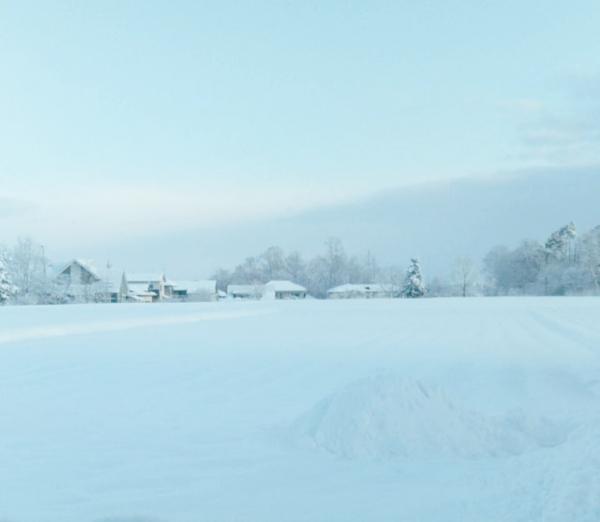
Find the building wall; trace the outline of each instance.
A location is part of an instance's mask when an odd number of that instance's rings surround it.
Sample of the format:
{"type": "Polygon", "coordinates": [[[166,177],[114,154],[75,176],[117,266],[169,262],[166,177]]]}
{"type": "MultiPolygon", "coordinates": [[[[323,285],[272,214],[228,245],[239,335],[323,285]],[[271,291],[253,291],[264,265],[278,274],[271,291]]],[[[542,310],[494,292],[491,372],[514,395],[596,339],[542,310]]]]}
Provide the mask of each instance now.
{"type": "Polygon", "coordinates": [[[281,299],[279,300],[290,299],[303,299],[307,296],[305,292],[293,292],[277,291],[279,292],[275,292],[275,299],[281,299]]]}
{"type": "Polygon", "coordinates": [[[196,292],[188,293],[186,300],[192,302],[211,302],[217,300],[217,294],[214,292],[204,291],[196,292]]]}
{"type": "Polygon", "coordinates": [[[383,298],[389,298],[393,297],[393,293],[385,291],[377,292],[368,292],[351,291],[347,292],[337,292],[328,294],[328,299],[360,299],[383,298]]]}

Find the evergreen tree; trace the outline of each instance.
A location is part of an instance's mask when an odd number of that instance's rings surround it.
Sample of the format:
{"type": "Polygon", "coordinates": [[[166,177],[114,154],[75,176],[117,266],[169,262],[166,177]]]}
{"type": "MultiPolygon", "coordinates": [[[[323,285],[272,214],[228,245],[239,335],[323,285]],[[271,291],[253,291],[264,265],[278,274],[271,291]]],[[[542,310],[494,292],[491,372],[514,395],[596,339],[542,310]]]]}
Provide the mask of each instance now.
{"type": "Polygon", "coordinates": [[[406,274],[402,293],[403,297],[410,298],[416,298],[424,296],[426,291],[420,265],[418,260],[413,258],[406,274]]]}

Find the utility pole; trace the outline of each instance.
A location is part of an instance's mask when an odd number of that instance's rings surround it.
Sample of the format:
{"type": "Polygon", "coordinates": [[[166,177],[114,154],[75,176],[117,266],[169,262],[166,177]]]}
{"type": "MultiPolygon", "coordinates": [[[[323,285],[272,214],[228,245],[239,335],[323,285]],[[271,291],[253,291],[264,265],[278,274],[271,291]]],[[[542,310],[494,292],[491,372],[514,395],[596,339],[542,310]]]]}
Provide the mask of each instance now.
{"type": "Polygon", "coordinates": [[[111,270],[112,266],[109,259],[106,263],[106,267],[105,290],[105,294],[104,298],[107,302],[111,302],[111,293],[112,287],[111,270]]]}
{"type": "Polygon", "coordinates": [[[44,282],[46,282],[47,276],[46,258],[45,255],[45,249],[44,245],[40,245],[41,253],[42,266],[43,278],[44,282]]]}

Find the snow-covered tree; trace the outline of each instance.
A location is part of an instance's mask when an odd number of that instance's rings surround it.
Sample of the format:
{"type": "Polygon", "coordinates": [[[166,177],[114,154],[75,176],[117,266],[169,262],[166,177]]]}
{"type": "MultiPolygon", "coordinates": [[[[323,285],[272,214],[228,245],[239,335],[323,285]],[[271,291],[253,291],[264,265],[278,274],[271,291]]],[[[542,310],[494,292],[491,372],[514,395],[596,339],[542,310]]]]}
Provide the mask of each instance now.
{"type": "Polygon", "coordinates": [[[218,289],[223,291],[227,291],[227,286],[232,283],[233,277],[232,273],[228,269],[219,268],[212,274],[211,279],[216,280],[218,289]]]}
{"type": "Polygon", "coordinates": [[[39,304],[45,302],[48,285],[48,279],[46,271],[47,263],[42,246],[34,242],[28,238],[20,238],[6,259],[7,266],[12,277],[12,282],[18,289],[16,299],[19,303],[28,304],[39,304]]]}
{"type": "Polygon", "coordinates": [[[285,260],[285,255],[282,249],[276,246],[270,246],[259,258],[260,269],[263,275],[264,281],[268,281],[278,279],[286,279],[285,260]]]}
{"type": "Polygon", "coordinates": [[[548,260],[565,261],[574,261],[573,242],[577,235],[575,224],[571,222],[551,234],[545,244],[545,248],[548,260]]]}
{"type": "MultiPolygon", "coordinates": [[[[576,261],[575,250],[575,240],[577,233],[575,225],[572,222],[553,232],[544,244],[544,262],[539,275],[539,293],[546,295],[563,295],[571,292],[570,285],[565,285],[565,280],[563,276],[568,269],[574,265],[576,261]]],[[[572,277],[568,280],[574,281],[572,277]]]]}
{"type": "Polygon", "coordinates": [[[285,267],[287,274],[288,278],[297,283],[304,285],[306,284],[306,266],[304,261],[300,253],[295,250],[286,256],[285,261],[285,267]]]}
{"type": "Polygon", "coordinates": [[[484,268],[489,280],[491,288],[490,294],[530,294],[541,293],[539,280],[544,267],[545,251],[543,246],[535,241],[523,241],[516,249],[512,250],[502,246],[496,247],[489,252],[484,259],[484,268]]]}
{"type": "Polygon", "coordinates": [[[363,278],[365,283],[378,283],[381,276],[381,272],[375,257],[368,251],[364,262],[364,266],[363,270],[364,276],[363,278]]]}
{"type": "Polygon", "coordinates": [[[13,299],[17,289],[13,284],[4,259],[4,257],[0,252],[0,305],[5,304],[13,299]]]}
{"type": "Polygon", "coordinates": [[[324,258],[327,272],[327,287],[330,288],[343,283],[347,282],[347,270],[348,258],[342,242],[339,238],[331,237],[326,242],[326,254],[324,258]]]}
{"type": "Polygon", "coordinates": [[[232,282],[240,284],[259,284],[264,282],[264,274],[261,268],[261,264],[259,259],[255,257],[247,257],[244,262],[236,267],[232,275],[232,282]]]}
{"type": "Polygon", "coordinates": [[[582,237],[578,245],[579,254],[577,261],[581,270],[587,273],[589,291],[596,294],[600,292],[600,226],[597,226],[582,237]]]}
{"type": "Polygon", "coordinates": [[[407,270],[402,293],[403,297],[410,298],[416,298],[424,296],[426,290],[420,265],[418,259],[413,258],[407,270]]]}
{"type": "Polygon", "coordinates": [[[310,261],[307,268],[307,287],[311,295],[318,297],[325,297],[328,289],[351,281],[349,260],[342,243],[338,238],[330,238],[325,242],[326,250],[325,255],[319,255],[310,261]]]}
{"type": "Polygon", "coordinates": [[[509,263],[510,255],[510,251],[506,246],[498,245],[490,250],[483,259],[483,265],[486,278],[487,293],[494,295],[508,293],[511,283],[511,275],[509,263]]]}
{"type": "Polygon", "coordinates": [[[531,294],[540,293],[537,289],[537,285],[539,277],[544,265],[544,251],[540,243],[536,241],[525,240],[511,254],[509,261],[509,267],[511,275],[511,288],[520,294],[531,294]]]}

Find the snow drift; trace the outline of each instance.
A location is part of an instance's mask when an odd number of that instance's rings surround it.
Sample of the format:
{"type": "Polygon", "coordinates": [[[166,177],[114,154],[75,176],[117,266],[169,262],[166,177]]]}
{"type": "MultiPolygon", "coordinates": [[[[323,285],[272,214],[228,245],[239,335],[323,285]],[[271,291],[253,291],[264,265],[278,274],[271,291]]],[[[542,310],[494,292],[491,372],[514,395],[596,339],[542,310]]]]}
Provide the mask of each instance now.
{"type": "Polygon", "coordinates": [[[368,457],[383,459],[396,457],[411,458],[462,458],[471,459],[517,455],[541,447],[556,446],[565,440],[566,428],[547,419],[531,418],[518,411],[502,417],[490,417],[476,411],[472,411],[449,399],[446,393],[438,387],[427,385],[417,380],[408,380],[395,375],[385,374],[355,381],[340,391],[322,400],[292,426],[294,437],[336,455],[347,458],[368,457]]]}
{"type": "Polygon", "coordinates": [[[0,307],[0,520],[17,522],[180,522],[248,520],[309,522],[396,521],[447,522],[596,522],[600,520],[600,298],[480,299],[460,299],[234,302],[140,305],[0,307]]]}
{"type": "Polygon", "coordinates": [[[597,522],[600,518],[600,418],[595,421],[589,422],[574,431],[568,442],[562,447],[560,453],[553,455],[545,472],[547,488],[544,495],[543,504],[543,521],[548,522],[562,522],[566,520],[573,520],[579,522],[597,522]]]}

